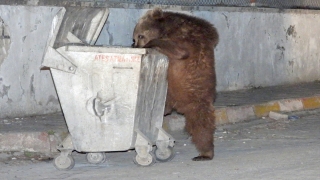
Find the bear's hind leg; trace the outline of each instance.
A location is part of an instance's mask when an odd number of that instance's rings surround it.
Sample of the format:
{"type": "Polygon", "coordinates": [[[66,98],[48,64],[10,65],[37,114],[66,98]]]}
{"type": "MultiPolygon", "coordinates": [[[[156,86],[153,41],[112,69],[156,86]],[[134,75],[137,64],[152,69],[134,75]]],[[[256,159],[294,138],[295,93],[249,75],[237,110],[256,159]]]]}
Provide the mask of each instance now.
{"type": "Polygon", "coordinates": [[[200,128],[198,129],[193,129],[192,140],[200,154],[198,154],[200,155],[191,159],[194,161],[201,161],[212,160],[214,156],[214,142],[213,136],[214,130],[207,128],[200,128]]]}
{"type": "Polygon", "coordinates": [[[194,111],[189,111],[189,112],[185,114],[186,118],[186,129],[188,132],[192,137],[192,141],[196,147],[200,154],[192,159],[194,161],[199,161],[212,160],[214,156],[214,139],[215,123],[214,110],[213,106],[209,106],[209,108],[206,108],[202,106],[202,108],[194,108],[199,110],[194,111]]]}

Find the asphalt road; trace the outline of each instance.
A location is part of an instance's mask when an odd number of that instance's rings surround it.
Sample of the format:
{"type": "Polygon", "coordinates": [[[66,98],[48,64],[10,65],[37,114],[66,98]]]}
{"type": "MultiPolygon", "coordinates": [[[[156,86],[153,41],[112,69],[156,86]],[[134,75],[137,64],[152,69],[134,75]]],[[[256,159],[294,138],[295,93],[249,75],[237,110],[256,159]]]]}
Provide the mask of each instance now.
{"type": "Polygon", "coordinates": [[[107,153],[107,161],[100,165],[92,165],[85,161],[85,154],[74,152],[73,154],[76,164],[74,168],[68,171],[58,171],[53,165],[52,160],[23,159],[10,155],[4,153],[0,154],[0,180],[13,180],[17,179],[26,180],[48,179],[71,180],[85,180],[106,179],[123,180],[127,179],[170,180],[174,179],[193,180],[198,179],[231,180],[235,179],[240,180],[290,180],[313,180],[320,179],[320,110],[315,111],[301,112],[292,114],[299,116],[299,119],[289,120],[273,120],[268,118],[228,125],[218,127],[215,137],[215,155],[214,160],[203,162],[194,162],[190,159],[198,154],[186,135],[180,132],[172,134],[176,139],[175,149],[176,155],[172,161],[163,163],[156,163],[152,166],[148,167],[139,167],[133,163],[132,159],[135,155],[134,151],[127,152],[107,153]]]}

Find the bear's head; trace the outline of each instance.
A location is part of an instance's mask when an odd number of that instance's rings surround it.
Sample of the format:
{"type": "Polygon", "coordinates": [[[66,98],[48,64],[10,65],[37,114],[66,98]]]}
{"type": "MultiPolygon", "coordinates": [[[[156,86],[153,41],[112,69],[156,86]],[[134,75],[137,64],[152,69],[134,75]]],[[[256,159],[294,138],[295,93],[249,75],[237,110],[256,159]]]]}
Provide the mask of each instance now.
{"type": "Polygon", "coordinates": [[[132,47],[142,48],[150,41],[154,39],[156,39],[160,37],[161,26],[161,22],[163,19],[163,12],[160,8],[156,8],[148,11],[144,16],[140,18],[136,26],[135,27],[133,34],[133,42],[132,47]]]}

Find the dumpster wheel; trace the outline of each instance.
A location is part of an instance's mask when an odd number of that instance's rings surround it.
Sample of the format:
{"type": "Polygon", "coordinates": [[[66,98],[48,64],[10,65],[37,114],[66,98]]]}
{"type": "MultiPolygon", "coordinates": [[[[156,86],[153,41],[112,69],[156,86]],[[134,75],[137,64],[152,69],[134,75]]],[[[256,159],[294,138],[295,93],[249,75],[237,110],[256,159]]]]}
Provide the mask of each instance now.
{"type": "Polygon", "coordinates": [[[75,164],[75,162],[72,156],[70,155],[65,156],[61,155],[60,155],[55,158],[54,157],[53,163],[55,168],[59,170],[69,170],[73,168],[75,164]]]}
{"type": "Polygon", "coordinates": [[[168,147],[164,149],[160,149],[156,147],[155,151],[154,151],[156,158],[157,161],[160,162],[166,162],[170,161],[174,158],[175,154],[173,148],[174,147],[168,147]]]}
{"type": "Polygon", "coordinates": [[[148,153],[145,157],[142,157],[137,154],[133,159],[133,160],[136,165],[143,166],[150,166],[154,164],[155,163],[155,159],[153,154],[152,153],[148,153]]]}
{"type": "Polygon", "coordinates": [[[102,152],[97,152],[99,153],[87,153],[86,158],[89,163],[94,164],[101,164],[105,162],[106,160],[106,154],[102,152]]]}

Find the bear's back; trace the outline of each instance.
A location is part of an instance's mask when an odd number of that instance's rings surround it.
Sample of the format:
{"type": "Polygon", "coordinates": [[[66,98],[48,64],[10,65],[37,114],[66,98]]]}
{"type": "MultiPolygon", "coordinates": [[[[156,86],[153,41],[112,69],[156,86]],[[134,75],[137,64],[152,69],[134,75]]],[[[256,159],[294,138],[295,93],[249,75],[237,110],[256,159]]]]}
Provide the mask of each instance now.
{"type": "Polygon", "coordinates": [[[197,41],[207,41],[211,42],[214,47],[218,44],[219,38],[218,34],[216,29],[212,24],[205,20],[200,18],[184,14],[171,12],[164,12],[163,25],[163,30],[165,35],[169,37],[173,35],[174,36],[185,38],[187,37],[188,39],[196,42],[197,41]]]}

